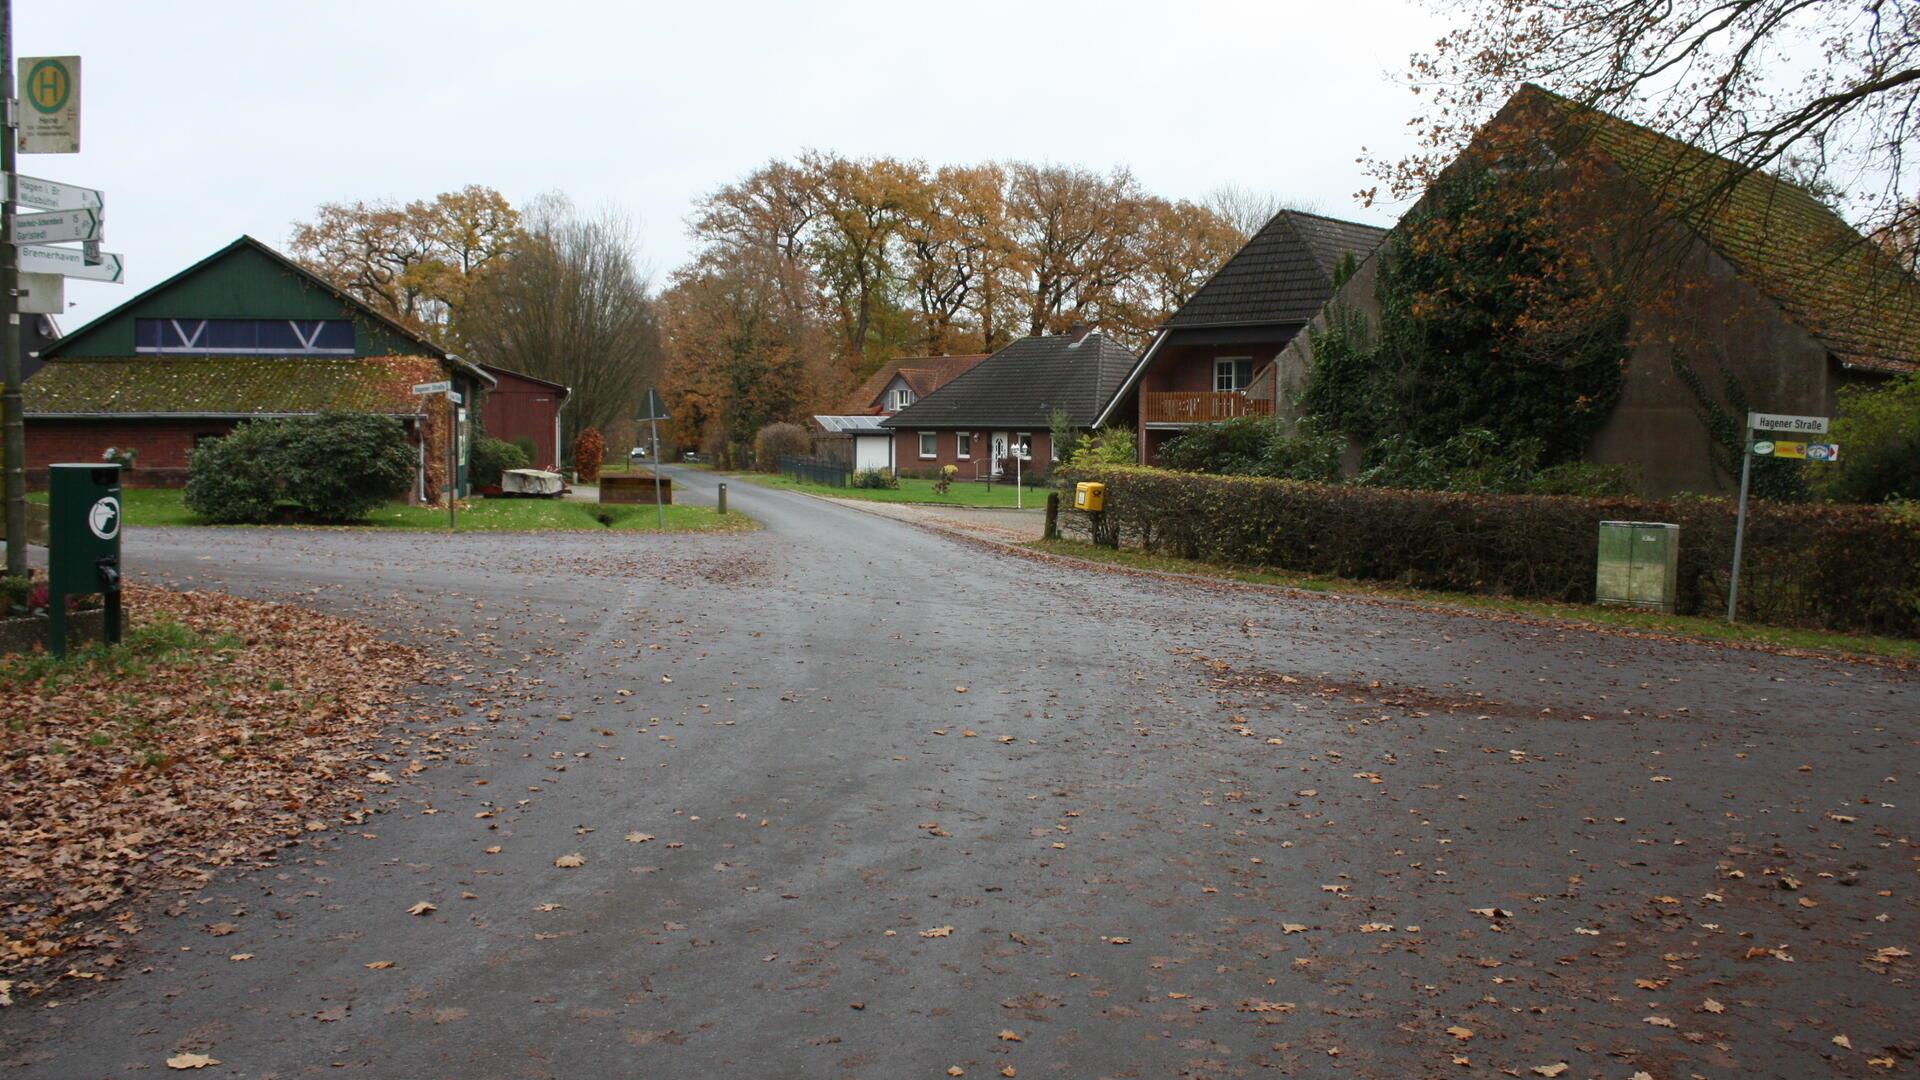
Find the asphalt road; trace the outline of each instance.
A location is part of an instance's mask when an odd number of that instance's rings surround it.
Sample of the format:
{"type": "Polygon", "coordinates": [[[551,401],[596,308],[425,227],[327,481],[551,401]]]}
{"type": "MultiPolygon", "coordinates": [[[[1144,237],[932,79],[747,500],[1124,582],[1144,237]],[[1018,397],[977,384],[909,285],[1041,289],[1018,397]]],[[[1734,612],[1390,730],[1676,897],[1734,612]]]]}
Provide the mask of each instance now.
{"type": "MultiPolygon", "coordinates": [[[[1920,698],[1914,673],[1382,605],[1107,573],[999,552],[817,499],[735,484],[730,501],[767,528],[730,536],[444,536],[276,530],[130,530],[127,561],[146,580],[283,598],[359,616],[538,686],[451,757],[402,782],[388,812],[287,848],[271,867],[220,876],[197,897],[148,912],[125,978],[0,1012],[0,1064],[10,1076],[76,1078],[160,1072],[179,1049],[220,1059],[197,1076],[560,1077],[1032,1077],[1553,1075],[1614,1077],[1906,1075],[1920,1069],[1916,959],[1880,949],[1920,950],[1914,775],[1920,698]],[[241,928],[215,940],[202,927],[218,918],[241,928]]],[[[677,490],[709,490],[711,477],[677,469],[677,490]]]]}

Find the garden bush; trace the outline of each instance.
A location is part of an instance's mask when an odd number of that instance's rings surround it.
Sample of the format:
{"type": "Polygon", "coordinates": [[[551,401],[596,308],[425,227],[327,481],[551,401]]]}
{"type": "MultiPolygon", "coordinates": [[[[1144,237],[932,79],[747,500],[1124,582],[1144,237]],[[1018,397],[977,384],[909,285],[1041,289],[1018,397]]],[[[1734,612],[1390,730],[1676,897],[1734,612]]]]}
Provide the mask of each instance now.
{"type": "Polygon", "coordinates": [[[797,424],[783,422],[764,425],[755,435],[753,448],[755,468],[763,472],[779,472],[779,458],[788,456],[801,457],[808,456],[812,447],[812,441],[806,430],[797,424]]]}
{"type": "Polygon", "coordinates": [[[184,501],[189,510],[215,523],[264,523],[286,517],[318,522],[348,522],[362,519],[376,507],[406,492],[414,476],[416,456],[399,421],[383,415],[340,414],[244,422],[227,435],[192,450],[184,501]]]}
{"type": "Polygon", "coordinates": [[[882,469],[865,469],[853,472],[849,480],[849,486],[859,489],[882,490],[899,488],[898,481],[889,471],[882,469]]]}
{"type": "Polygon", "coordinates": [[[515,443],[483,436],[474,441],[471,452],[471,480],[476,486],[498,485],[504,471],[529,467],[530,455],[515,443]]]}
{"type": "Polygon", "coordinates": [[[572,447],[574,466],[579,482],[586,484],[598,483],[606,452],[605,440],[596,428],[589,426],[578,434],[572,447]]]}
{"type": "Polygon", "coordinates": [[[1833,501],[1876,503],[1896,498],[1920,499],[1920,373],[1897,378],[1877,387],[1851,386],[1840,390],[1838,412],[1832,426],[1832,440],[1844,447],[1840,462],[1813,470],[1813,487],[1823,497],[1833,501]]]}
{"type": "MultiPolygon", "coordinates": [[[[1433,589],[1578,602],[1594,600],[1598,522],[1605,520],[1661,521],[1681,525],[1677,610],[1686,615],[1724,612],[1736,508],[1726,499],[1471,495],[1187,473],[1132,467],[1072,467],[1068,480],[1106,483],[1107,526],[1119,538],[1147,550],[1228,565],[1267,567],[1433,589]]],[[[1920,637],[1920,515],[1909,508],[1755,502],[1750,511],[1740,595],[1742,617],[1762,622],[1920,637]]]]}
{"type": "Polygon", "coordinates": [[[526,436],[520,436],[511,440],[511,444],[520,450],[526,461],[530,463],[535,461],[537,457],[537,448],[533,438],[526,436]]]}

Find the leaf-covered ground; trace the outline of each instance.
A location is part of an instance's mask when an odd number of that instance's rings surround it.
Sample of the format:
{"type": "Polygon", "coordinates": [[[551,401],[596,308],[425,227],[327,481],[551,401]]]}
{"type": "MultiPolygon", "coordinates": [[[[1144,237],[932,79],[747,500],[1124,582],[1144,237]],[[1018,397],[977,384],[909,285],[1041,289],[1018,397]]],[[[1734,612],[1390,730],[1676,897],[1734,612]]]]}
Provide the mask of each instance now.
{"type": "Polygon", "coordinates": [[[152,889],[203,883],[212,869],[269,850],[300,831],[326,831],[364,817],[365,788],[382,783],[380,730],[435,663],[357,623],[299,608],[201,592],[135,587],[126,598],[135,624],[125,647],[56,663],[43,656],[0,661],[0,879],[0,973],[17,977],[14,993],[54,977],[84,978],[116,964],[115,950],[139,929],[134,909],[120,901],[152,889]]]}

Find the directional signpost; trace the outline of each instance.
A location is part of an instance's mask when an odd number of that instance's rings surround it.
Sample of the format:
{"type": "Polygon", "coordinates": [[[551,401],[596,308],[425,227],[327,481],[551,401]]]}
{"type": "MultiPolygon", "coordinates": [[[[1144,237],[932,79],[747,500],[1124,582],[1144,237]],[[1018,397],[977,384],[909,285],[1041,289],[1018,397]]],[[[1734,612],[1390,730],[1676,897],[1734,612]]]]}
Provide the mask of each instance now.
{"type": "Polygon", "coordinates": [[[64,279],[69,278],[117,283],[123,280],[123,258],[100,251],[104,197],[98,190],[18,175],[19,154],[79,153],[82,97],[81,58],[77,56],[20,57],[15,67],[11,0],[0,0],[0,105],[4,105],[4,129],[0,135],[0,257],[0,424],[4,431],[5,574],[26,574],[25,432],[23,410],[20,314],[58,314],[64,310],[64,279]],[[22,205],[51,213],[18,213],[22,205]]]}
{"type": "Polygon", "coordinates": [[[671,418],[657,389],[649,387],[641,414],[637,419],[650,424],[657,513],[659,528],[664,532],[664,505],[661,489],[660,463],[657,422],[671,418]]]}
{"type": "Polygon", "coordinates": [[[1786,432],[1801,435],[1826,435],[1831,421],[1826,417],[1749,412],[1743,439],[1743,455],[1733,558],[1730,580],[1727,618],[1730,623],[1736,621],[1736,609],[1753,458],[1760,457],[1837,462],[1840,454],[1839,444],[1827,442],[1816,443],[1755,438],[1755,431],[1786,432]]]}
{"type": "Polygon", "coordinates": [[[412,385],[412,395],[419,396],[443,395],[447,400],[447,447],[445,489],[449,514],[449,527],[452,531],[456,525],[456,507],[455,490],[457,482],[455,407],[463,400],[461,395],[453,389],[453,384],[449,379],[412,385]]]}

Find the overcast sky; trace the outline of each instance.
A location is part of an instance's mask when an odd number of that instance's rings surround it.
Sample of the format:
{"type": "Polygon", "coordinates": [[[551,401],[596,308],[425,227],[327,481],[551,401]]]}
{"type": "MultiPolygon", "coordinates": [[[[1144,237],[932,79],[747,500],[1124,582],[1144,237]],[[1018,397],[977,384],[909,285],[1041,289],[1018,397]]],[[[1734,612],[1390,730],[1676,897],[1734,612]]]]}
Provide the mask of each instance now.
{"type": "Polygon", "coordinates": [[[1393,78],[1440,29],[1425,9],[1403,0],[1140,3],[968,2],[955,4],[710,2],[639,3],[265,2],[15,0],[16,54],[83,56],[83,153],[23,156],[22,173],[105,190],[107,249],[127,256],[126,284],[68,283],[68,331],[244,233],[283,248],[292,223],[326,200],[424,197],[472,183],[494,186],[516,204],[560,189],[584,207],[619,206],[637,222],[644,261],[662,275],[688,257],[685,220],[693,199],[768,160],[809,148],[952,163],[1014,158],[1132,169],[1151,192],[1194,199],[1225,182],[1272,192],[1324,213],[1386,223],[1390,209],[1361,209],[1351,194],[1368,183],[1355,161],[1363,147],[1389,152],[1405,146],[1414,97],[1393,78]]]}

